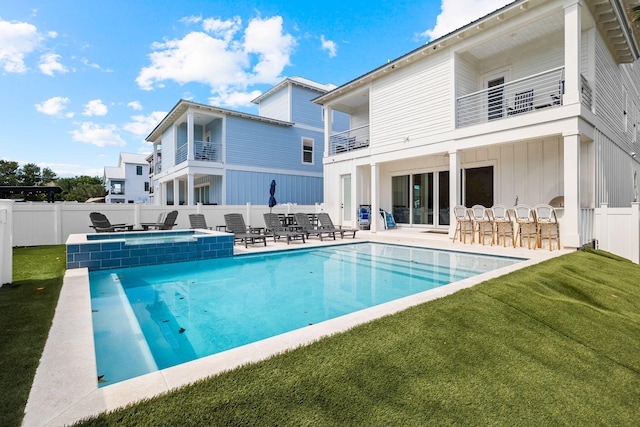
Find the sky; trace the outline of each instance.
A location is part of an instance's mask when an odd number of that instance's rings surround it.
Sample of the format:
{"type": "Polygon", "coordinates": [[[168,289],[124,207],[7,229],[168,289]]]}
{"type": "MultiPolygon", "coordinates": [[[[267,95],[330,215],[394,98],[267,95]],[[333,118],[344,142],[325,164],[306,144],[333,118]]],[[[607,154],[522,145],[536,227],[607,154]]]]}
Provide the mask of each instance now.
{"type": "Polygon", "coordinates": [[[187,1],[141,0],[20,0],[0,3],[0,159],[52,169],[59,177],[92,176],[103,177],[104,166],[117,166],[120,152],[149,153],[153,149],[144,139],[180,99],[256,114],[257,106],[250,101],[287,77],[299,76],[324,84],[342,85],[370,71],[507,4],[509,0],[327,0],[320,2],[278,0],[191,0],[187,1]]]}

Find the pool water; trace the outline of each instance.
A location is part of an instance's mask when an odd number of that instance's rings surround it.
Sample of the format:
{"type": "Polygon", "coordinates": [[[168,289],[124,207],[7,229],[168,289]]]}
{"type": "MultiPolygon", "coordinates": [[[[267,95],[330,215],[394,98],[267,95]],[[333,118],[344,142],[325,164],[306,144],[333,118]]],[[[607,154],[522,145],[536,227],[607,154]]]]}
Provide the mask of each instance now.
{"type": "Polygon", "coordinates": [[[106,385],[210,355],[460,280],[522,261],[517,259],[375,243],[347,244],[161,265],[115,269],[90,272],[90,281],[97,367],[100,386],[106,385]]]}

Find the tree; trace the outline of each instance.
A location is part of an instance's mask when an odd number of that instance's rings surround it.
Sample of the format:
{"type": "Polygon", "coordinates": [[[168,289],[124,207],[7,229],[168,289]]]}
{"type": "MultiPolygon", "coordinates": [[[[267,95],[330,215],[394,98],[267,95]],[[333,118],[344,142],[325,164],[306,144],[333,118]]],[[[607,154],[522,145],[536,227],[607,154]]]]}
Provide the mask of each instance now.
{"type": "Polygon", "coordinates": [[[636,6],[631,9],[631,17],[633,22],[637,24],[640,24],[640,5],[636,6]]]}
{"type": "Polygon", "coordinates": [[[46,167],[42,169],[41,179],[42,177],[42,185],[47,185],[51,183],[56,183],[54,182],[58,179],[54,171],[49,168],[46,167]]]}
{"type": "Polygon", "coordinates": [[[40,167],[33,163],[26,163],[22,168],[18,170],[18,179],[19,185],[26,186],[36,186],[40,185],[42,180],[40,167]]]}
{"type": "Polygon", "coordinates": [[[68,178],[59,178],[55,183],[64,190],[60,196],[61,199],[67,201],[72,201],[85,202],[87,199],[95,197],[102,197],[106,195],[106,191],[99,177],[79,176],[80,177],[68,178]]]}
{"type": "Polygon", "coordinates": [[[0,185],[5,186],[14,186],[18,185],[18,171],[19,167],[18,162],[11,161],[0,160],[0,185]]]}

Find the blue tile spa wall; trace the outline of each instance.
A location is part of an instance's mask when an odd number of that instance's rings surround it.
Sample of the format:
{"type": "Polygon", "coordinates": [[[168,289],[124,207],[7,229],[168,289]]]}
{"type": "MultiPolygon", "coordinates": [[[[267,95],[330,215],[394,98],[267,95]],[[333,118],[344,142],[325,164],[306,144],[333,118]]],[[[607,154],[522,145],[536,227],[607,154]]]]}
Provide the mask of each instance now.
{"type": "MultiPolygon", "coordinates": [[[[219,235],[215,236],[201,235],[192,239],[178,238],[173,241],[156,242],[152,243],[132,244],[127,242],[122,235],[118,236],[115,232],[87,243],[67,245],[67,269],[82,268],[87,268],[91,271],[122,267],[132,267],[225,257],[233,255],[234,240],[232,234],[219,235]]],[[[127,233],[127,238],[140,238],[144,235],[134,235],[134,233],[127,233]]]]}

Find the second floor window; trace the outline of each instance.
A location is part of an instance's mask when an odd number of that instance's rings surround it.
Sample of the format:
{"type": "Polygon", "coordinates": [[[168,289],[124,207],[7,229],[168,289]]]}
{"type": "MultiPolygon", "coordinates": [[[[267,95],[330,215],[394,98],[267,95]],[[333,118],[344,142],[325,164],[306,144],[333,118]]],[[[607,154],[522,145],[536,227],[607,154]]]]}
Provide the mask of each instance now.
{"type": "Polygon", "coordinates": [[[141,176],[143,173],[142,166],[136,166],[136,175],[141,176]]]}
{"type": "Polygon", "coordinates": [[[313,164],[313,143],[314,143],[313,139],[307,138],[303,138],[302,141],[302,159],[303,163],[309,164],[313,164]]]}
{"type": "Polygon", "coordinates": [[[149,184],[149,182],[145,182],[144,185],[144,191],[147,191],[148,192],[150,187],[149,184]]]}

